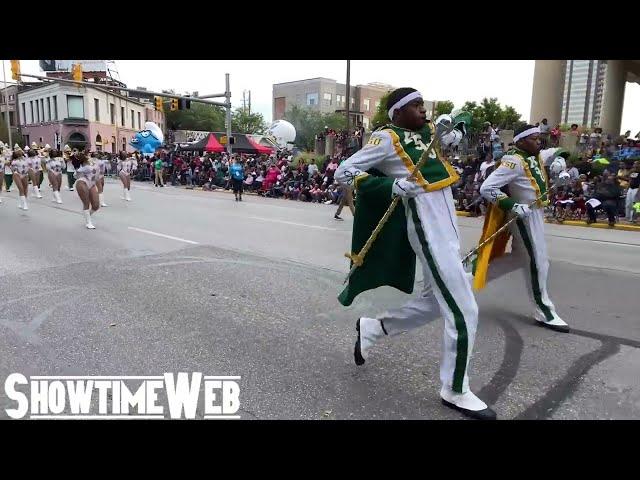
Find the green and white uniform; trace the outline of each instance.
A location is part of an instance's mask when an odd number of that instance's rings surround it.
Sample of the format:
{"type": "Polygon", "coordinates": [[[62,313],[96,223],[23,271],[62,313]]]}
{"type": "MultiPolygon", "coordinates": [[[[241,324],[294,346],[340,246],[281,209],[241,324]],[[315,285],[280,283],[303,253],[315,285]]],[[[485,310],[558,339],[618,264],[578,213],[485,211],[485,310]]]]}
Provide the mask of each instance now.
{"type": "MultiPolygon", "coordinates": [[[[443,387],[457,393],[465,393],[469,390],[467,369],[473,348],[478,318],[478,309],[470,283],[461,262],[460,243],[456,214],[450,186],[460,179],[457,173],[439,154],[433,153],[415,179],[416,197],[402,199],[403,208],[396,208],[394,215],[385,226],[364,261],[350,279],[350,284],[340,296],[341,303],[348,306],[360,291],[388,284],[409,293],[413,290],[416,255],[421,261],[425,287],[421,294],[400,308],[387,311],[377,316],[385,332],[371,331],[362,335],[370,343],[387,334],[391,336],[421,326],[442,316],[445,321],[443,349],[440,375],[443,387]]],[[[392,188],[395,179],[407,179],[432,138],[428,126],[419,131],[410,131],[391,124],[373,133],[367,145],[340,165],[335,174],[338,182],[355,186],[357,192],[352,251],[357,252],[392,199],[392,188]]]]}
{"type": "MultiPolygon", "coordinates": [[[[524,269],[529,293],[535,305],[535,316],[538,321],[558,325],[566,325],[556,313],[554,305],[548,295],[547,284],[549,264],[546,242],[544,236],[544,215],[543,208],[547,201],[546,194],[531,210],[531,214],[525,218],[519,218],[511,224],[510,229],[513,238],[511,252],[492,260],[488,272],[487,281],[491,281],[515,270],[524,269]]],[[[516,203],[529,205],[548,191],[549,186],[545,166],[549,166],[561,150],[554,148],[543,150],[536,156],[531,156],[517,148],[509,151],[502,158],[500,164],[483,183],[480,190],[482,196],[513,216],[511,210],[516,203]],[[508,194],[503,191],[503,187],[508,187],[508,194]]]]}

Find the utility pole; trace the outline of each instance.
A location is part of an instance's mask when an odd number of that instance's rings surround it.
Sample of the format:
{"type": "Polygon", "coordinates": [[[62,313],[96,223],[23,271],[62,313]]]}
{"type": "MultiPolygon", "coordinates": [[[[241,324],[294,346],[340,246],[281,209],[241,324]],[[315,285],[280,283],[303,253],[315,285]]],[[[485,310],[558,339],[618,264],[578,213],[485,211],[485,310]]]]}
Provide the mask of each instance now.
{"type": "Polygon", "coordinates": [[[232,137],[231,130],[231,96],[230,87],[229,76],[228,72],[225,76],[226,86],[225,95],[227,108],[226,115],[226,119],[227,147],[227,151],[230,158],[232,153],[231,135],[232,137]]]}
{"type": "Polygon", "coordinates": [[[348,132],[350,128],[350,60],[347,60],[347,64],[346,85],[346,127],[348,132]]]}
{"type": "MultiPolygon", "coordinates": [[[[4,60],[2,60],[3,68],[4,92],[5,101],[6,109],[6,119],[8,135],[8,143],[10,148],[13,148],[12,137],[10,123],[10,119],[8,98],[8,94],[6,78],[5,67],[4,60]]],[[[17,100],[16,103],[16,115],[13,116],[17,119],[17,100]]]]}
{"type": "Polygon", "coordinates": [[[250,116],[251,114],[251,90],[249,90],[248,93],[248,112],[250,116]]]}

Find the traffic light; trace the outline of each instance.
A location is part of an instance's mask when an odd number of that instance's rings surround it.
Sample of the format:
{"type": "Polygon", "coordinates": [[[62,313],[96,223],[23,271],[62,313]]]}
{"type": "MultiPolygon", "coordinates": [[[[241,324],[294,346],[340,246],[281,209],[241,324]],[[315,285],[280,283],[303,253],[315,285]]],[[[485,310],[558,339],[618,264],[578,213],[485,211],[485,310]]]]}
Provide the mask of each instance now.
{"type": "Polygon", "coordinates": [[[178,99],[171,99],[170,110],[171,111],[175,111],[179,110],[179,103],[178,99]]]}
{"type": "Polygon", "coordinates": [[[182,99],[180,99],[179,105],[179,109],[181,110],[190,109],[190,104],[191,104],[190,100],[182,99]]]}
{"type": "Polygon", "coordinates": [[[155,107],[156,111],[164,111],[163,104],[163,97],[160,97],[156,96],[155,98],[154,96],[155,107]]]}
{"type": "Polygon", "coordinates": [[[74,81],[82,82],[83,78],[82,68],[81,64],[73,64],[72,67],[72,77],[74,81]]]}
{"type": "Polygon", "coordinates": [[[11,66],[12,76],[13,80],[20,81],[21,79],[20,74],[21,76],[20,67],[20,60],[10,60],[11,66]]]}

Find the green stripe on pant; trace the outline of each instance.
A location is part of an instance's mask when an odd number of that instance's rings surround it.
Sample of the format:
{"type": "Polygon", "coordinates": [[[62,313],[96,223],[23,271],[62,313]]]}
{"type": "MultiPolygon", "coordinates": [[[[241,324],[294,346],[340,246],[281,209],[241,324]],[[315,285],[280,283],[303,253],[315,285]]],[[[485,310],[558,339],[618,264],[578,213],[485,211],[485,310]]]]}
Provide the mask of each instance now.
{"type": "Polygon", "coordinates": [[[463,382],[467,364],[468,348],[468,336],[464,317],[456,302],[440,275],[432,255],[416,208],[415,199],[411,198],[407,201],[412,213],[412,219],[416,229],[416,233],[431,273],[438,288],[442,294],[448,307],[452,312],[457,333],[456,360],[452,388],[454,392],[462,393],[463,382]]]}
{"type": "Polygon", "coordinates": [[[538,275],[538,270],[532,245],[527,229],[522,219],[518,218],[516,221],[519,231],[530,258],[530,272],[532,289],[535,302],[544,314],[548,322],[554,319],[553,315],[548,306],[543,303],[541,293],[538,275]]]}

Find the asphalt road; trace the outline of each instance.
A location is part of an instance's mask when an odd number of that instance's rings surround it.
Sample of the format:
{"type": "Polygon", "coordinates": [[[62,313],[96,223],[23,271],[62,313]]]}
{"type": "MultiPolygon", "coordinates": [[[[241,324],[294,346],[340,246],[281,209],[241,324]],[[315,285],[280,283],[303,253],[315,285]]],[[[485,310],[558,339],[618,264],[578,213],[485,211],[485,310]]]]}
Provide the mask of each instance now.
{"type": "MultiPolygon", "coordinates": [[[[437,321],[419,330],[376,345],[364,367],[355,367],[352,358],[356,318],[404,303],[409,296],[386,288],[363,294],[349,309],[336,302],[348,265],[343,255],[349,248],[352,219],[347,209],[343,213],[344,223],[332,219],[335,207],[248,196],[238,204],[230,194],[194,191],[135,183],[132,190],[133,202],[121,201],[119,184],[108,179],[105,198],[111,206],[95,214],[96,231],[85,230],[76,193],[63,191],[63,206],[52,203],[45,183],[42,199],[31,199],[28,213],[16,208],[17,191],[4,192],[0,215],[0,381],[15,371],[28,375],[154,375],[180,371],[241,376],[241,418],[249,419],[460,419],[461,415],[440,406],[438,370],[443,323],[437,321]]],[[[535,326],[520,272],[495,282],[478,295],[480,321],[471,371],[471,387],[505,419],[640,419],[640,287],[640,233],[547,225],[547,237],[551,259],[550,290],[558,311],[574,330],[569,334],[560,334],[535,326]]],[[[481,219],[459,218],[465,252],[478,242],[481,219]]],[[[0,418],[6,418],[5,408],[16,406],[0,387],[0,418]]]]}

